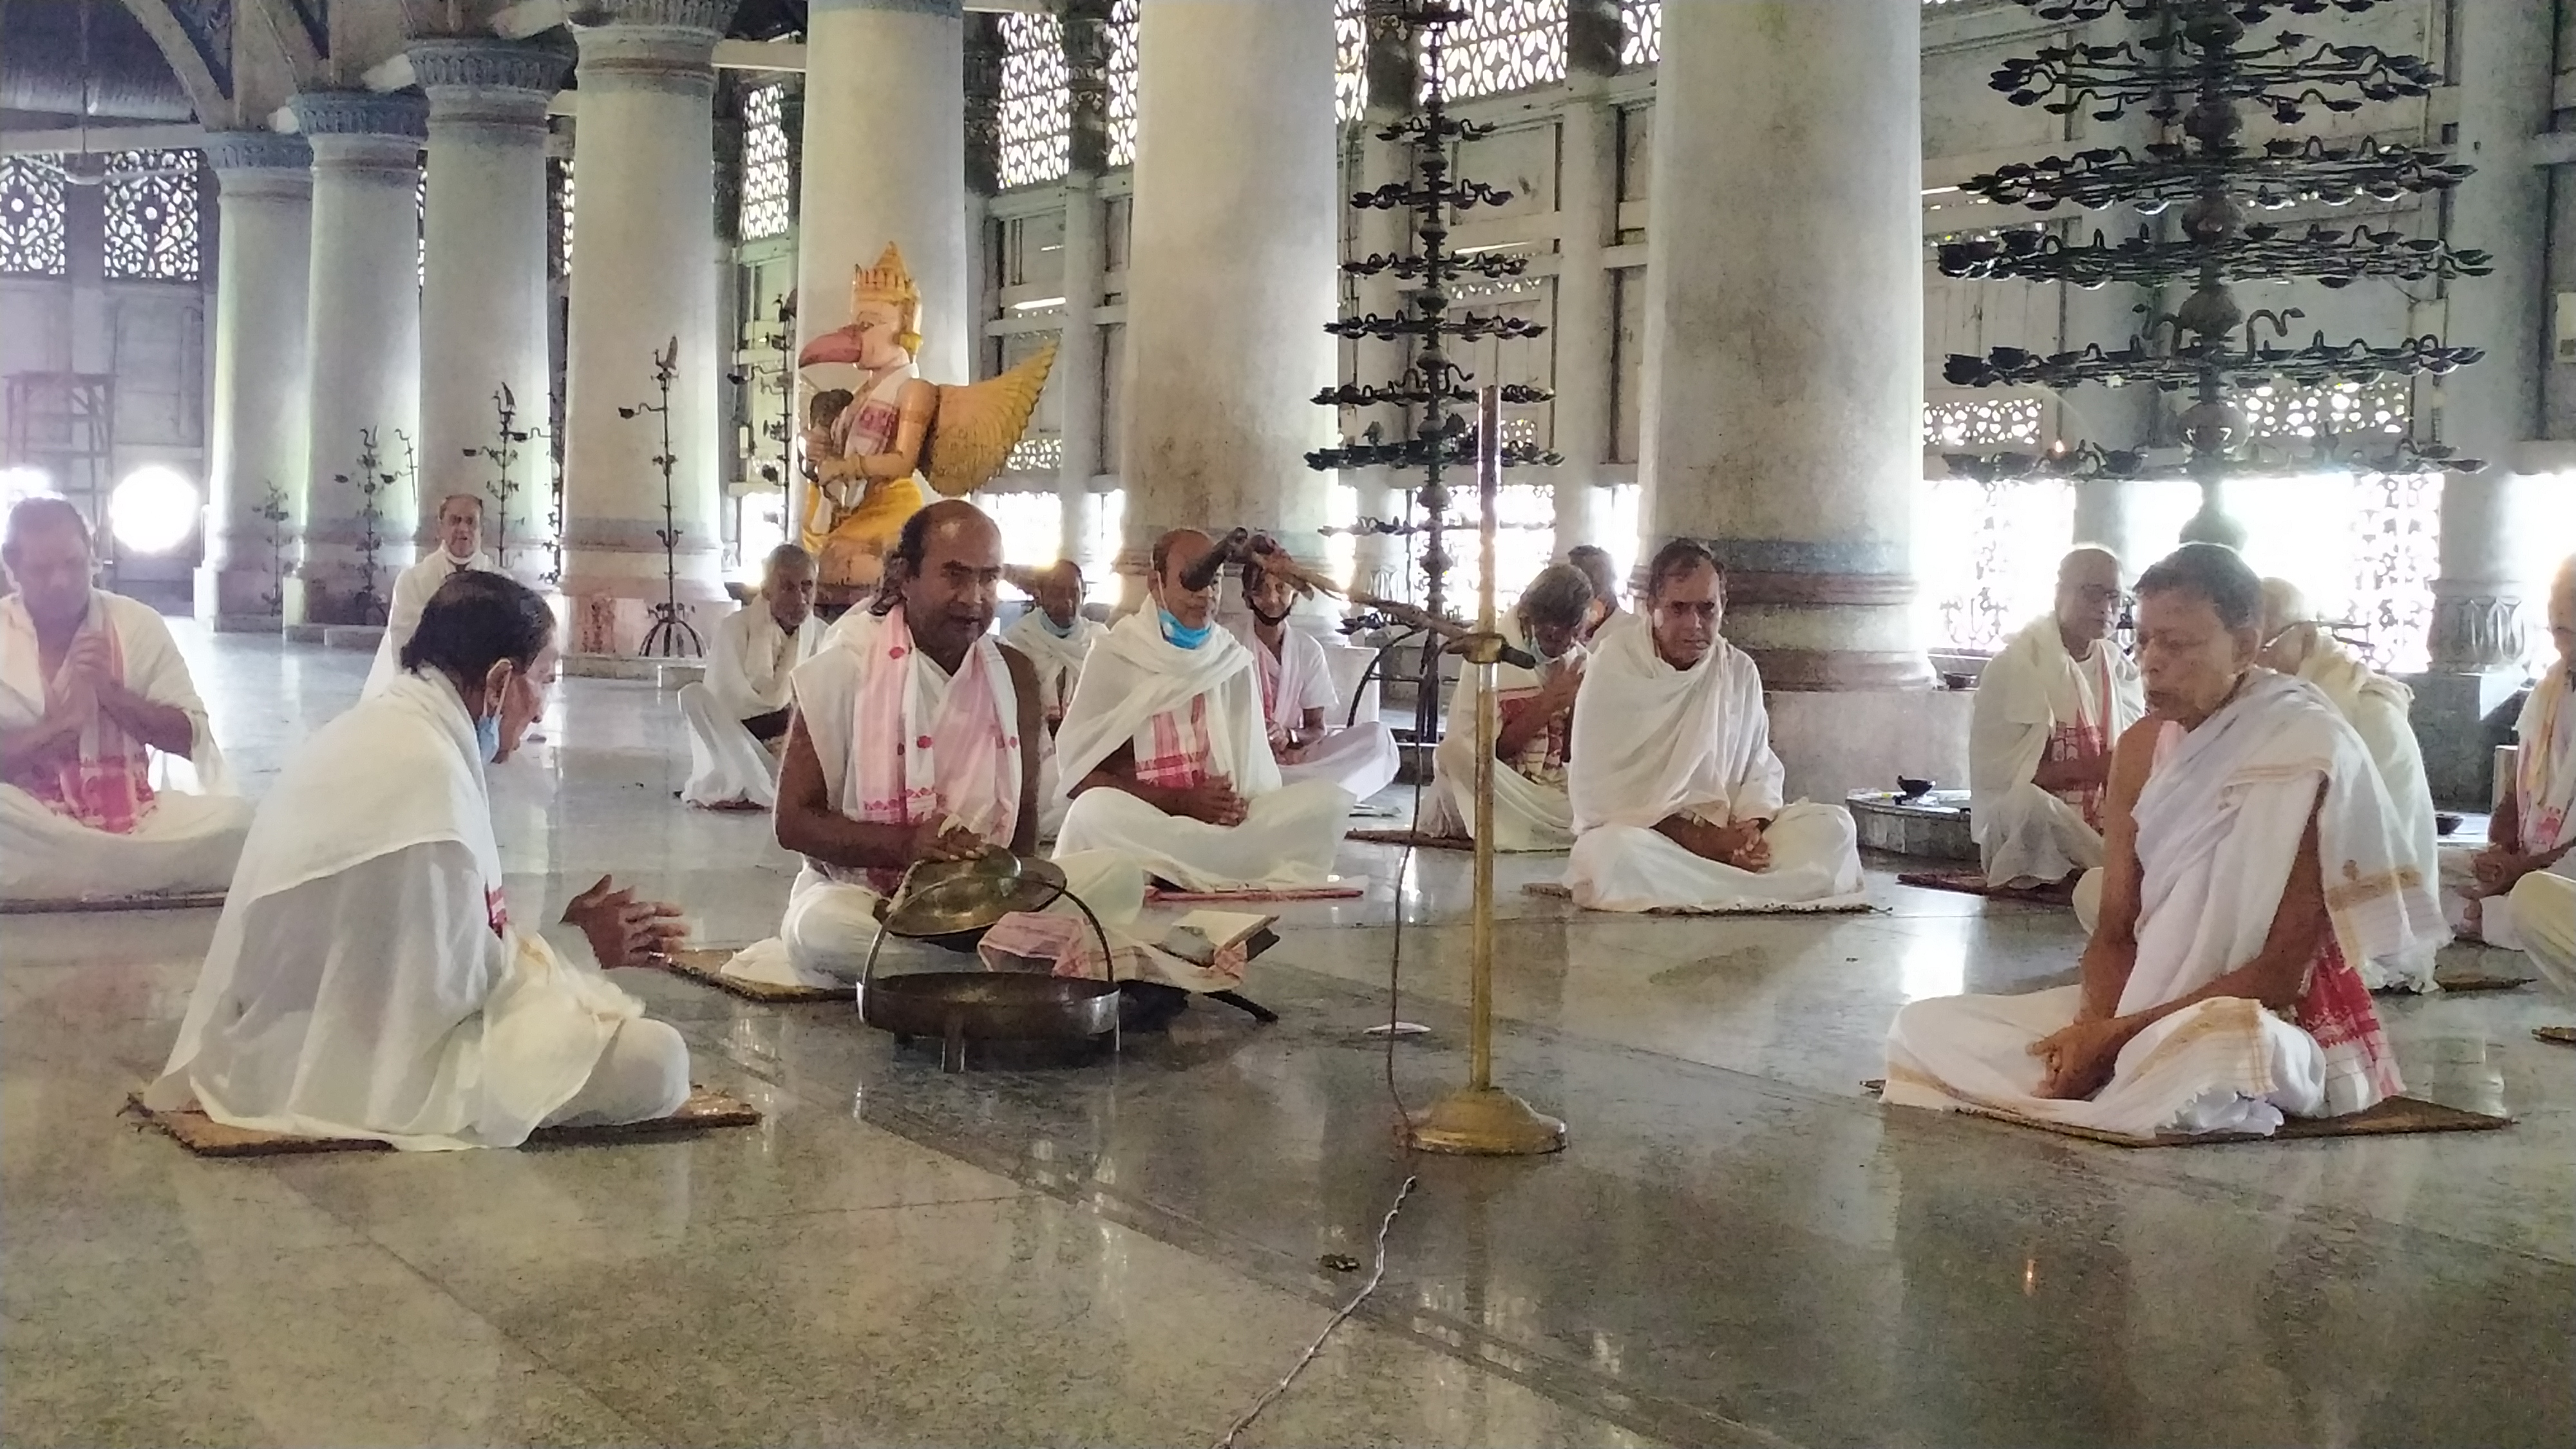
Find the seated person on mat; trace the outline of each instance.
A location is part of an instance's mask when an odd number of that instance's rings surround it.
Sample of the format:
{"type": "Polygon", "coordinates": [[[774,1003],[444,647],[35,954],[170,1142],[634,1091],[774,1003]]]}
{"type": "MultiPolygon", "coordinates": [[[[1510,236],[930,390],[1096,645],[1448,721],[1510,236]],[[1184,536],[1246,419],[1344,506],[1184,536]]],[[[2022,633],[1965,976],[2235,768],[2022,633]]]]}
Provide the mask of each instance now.
{"type": "Polygon", "coordinates": [[[360,698],[373,698],[400,676],[400,652],[415,631],[426,603],[454,573],[472,570],[498,571],[492,560],[480,550],[483,501],[477,494],[457,493],[441,498],[435,515],[438,546],[397,575],[387,611],[387,619],[360,698]]]}
{"type": "Polygon", "coordinates": [[[2361,739],[2314,687],[2258,667],[2259,580],[2235,552],[2217,545],[2190,544],[2148,570],[2139,580],[2139,650],[2149,714],[2117,743],[2110,784],[2103,907],[2081,961],[2082,984],[2016,996],[1958,996],[1917,1001],[1899,1011],[1889,1035],[1886,1101],[1941,1110],[1968,1104],[2123,1134],[2274,1131],[2286,1116],[2333,1116],[2366,1109],[2403,1090],[2370,996],[2350,963],[2396,952],[2439,924],[2430,884],[2421,878],[2361,739]]]}
{"type": "Polygon", "coordinates": [[[813,557],[801,546],[782,543],[767,556],[758,595],[711,630],[704,682],[684,685],[676,697],[690,736],[691,773],[681,794],[686,803],[704,808],[768,810],[775,804],[775,756],[787,728],[790,672],[822,647],[826,625],[813,611],[817,574],[813,557]]]}
{"type": "Polygon", "coordinates": [[[1192,586],[1184,576],[1216,546],[1206,534],[1178,529],[1159,538],[1151,551],[1150,606],[1120,619],[1095,646],[1057,737],[1059,775],[1072,799],[1058,840],[1058,858],[1086,850],[1111,849],[1136,861],[1149,875],[1193,891],[1264,891],[1322,885],[1327,879],[1355,797],[1328,779],[1285,784],[1269,741],[1254,658],[1238,638],[1214,623],[1215,574],[1192,586]]]}
{"type": "Polygon", "coordinates": [[[1087,589],[1079,566],[1070,561],[1058,561],[1028,577],[1032,605],[1001,634],[1002,642],[1023,654],[1036,670],[1043,717],[1051,733],[1060,725],[1064,707],[1078,684],[1087,655],[1106,627],[1082,614],[1087,589]]]}
{"type": "Polygon", "coordinates": [[[146,1103],[164,1110],[195,1100],[217,1122],[298,1136],[371,1138],[414,1150],[519,1146],[540,1125],[617,1125],[669,1115],[691,1090],[685,1043],[597,970],[656,961],[684,935],[675,907],[637,901],[604,878],[565,910],[598,966],[511,925],[492,825],[487,764],[508,759],[541,712],[556,663],[552,617],[542,596],[502,574],[468,570],[440,585],[404,648],[394,682],[314,733],[260,806],[175,1046],[146,1103]]]}
{"type": "Polygon", "coordinates": [[[1249,619],[1227,626],[1254,659],[1269,740],[1284,784],[1327,779],[1363,801],[1392,783],[1400,766],[1394,738],[1386,724],[1373,720],[1341,725],[1342,702],[1338,698],[1323,645],[1313,634],[1288,622],[1298,590],[1283,572],[1265,568],[1257,553],[1240,563],[1240,577],[1249,619]]]}
{"type": "MultiPolygon", "coordinates": [[[[2440,868],[2436,814],[2418,742],[2410,724],[2411,690],[2372,668],[2318,621],[2297,587],[2282,579],[2263,580],[2263,666],[2314,684],[2359,735],[2376,768],[2412,860],[2424,880],[2439,884],[2440,868]]],[[[2354,963],[2366,986],[2374,991],[2395,986],[2422,992],[2433,989],[2434,954],[2441,942],[2436,935],[2424,937],[2403,960],[2365,960],[2354,963]]]]}
{"type": "MultiPolygon", "coordinates": [[[[997,846],[1025,856],[1036,849],[1041,757],[1047,748],[1035,671],[1026,657],[989,635],[1002,571],[999,529],[969,502],[945,499],[913,514],[898,536],[876,599],[834,626],[838,643],[797,669],[775,821],[778,844],[805,857],[785,909],[780,936],[740,951],[723,970],[745,980],[826,987],[857,981],[879,933],[877,914],[913,863],[962,861],[997,846]]],[[[1141,912],[1145,881],[1132,860],[1091,852],[1057,857],[1071,887],[1108,928],[1118,976],[1147,975],[1171,985],[1218,991],[1235,985],[1157,952],[1135,949],[1121,931],[1141,912]]]]}
{"type": "Polygon", "coordinates": [[[2546,923],[2537,939],[2526,926],[2526,884],[2538,879],[2527,896],[2555,921],[2561,962],[2566,938],[2565,887],[2548,883],[2576,880],[2576,754],[2576,556],[2569,557],[2556,572],[2550,590],[2546,618],[2558,657],[2529,692],[2518,721],[2515,775],[2491,820],[2488,846],[2467,859],[2469,880],[2456,885],[2464,906],[2457,921],[2463,935],[2501,948],[2526,950],[2545,965],[2551,954],[2546,923]]]}
{"type": "MultiPolygon", "coordinates": [[[[1493,810],[1495,849],[1503,851],[1567,850],[1573,842],[1571,806],[1566,783],[1570,724],[1588,652],[1581,641],[1594,600],[1590,584],[1578,567],[1559,563],[1543,570],[1522,594],[1512,614],[1519,638],[1539,660],[1535,671],[1502,661],[1495,666],[1497,705],[1493,810]]],[[[1435,835],[1473,836],[1477,671],[1468,665],[1454,689],[1441,742],[1437,748],[1424,828],[1435,835]]]]}
{"type": "Polygon", "coordinates": [[[60,497],[22,499],[10,509],[0,555],[15,591],[0,601],[0,900],[29,901],[220,891],[230,878],[253,814],[250,804],[230,793],[203,705],[166,625],[148,605],[95,588],[88,522],[60,497]],[[154,752],[188,762],[204,795],[154,787],[154,752]]]}
{"type": "Polygon", "coordinates": [[[1783,767],[1770,747],[1766,706],[1754,661],[1720,636],[1725,582],[1713,554],[1693,540],[1669,542],[1650,562],[1649,589],[1639,621],[1596,633],[1572,716],[1570,795],[1575,835],[1565,881],[1575,901],[1589,909],[1760,909],[1854,895],[1863,887],[1854,822],[1839,806],[1782,803],[1783,767]]]}
{"type": "Polygon", "coordinates": [[[2119,561],[2109,551],[2087,547],[2068,552],[2058,569],[2054,612],[2025,626],[1983,669],[1974,692],[1970,755],[1971,829],[1980,847],[1984,876],[1991,886],[2073,885],[2076,876],[2102,863],[2101,812],[2113,744],[2144,710],[2137,668],[2108,637],[2117,622],[2121,598],[2119,561]]]}

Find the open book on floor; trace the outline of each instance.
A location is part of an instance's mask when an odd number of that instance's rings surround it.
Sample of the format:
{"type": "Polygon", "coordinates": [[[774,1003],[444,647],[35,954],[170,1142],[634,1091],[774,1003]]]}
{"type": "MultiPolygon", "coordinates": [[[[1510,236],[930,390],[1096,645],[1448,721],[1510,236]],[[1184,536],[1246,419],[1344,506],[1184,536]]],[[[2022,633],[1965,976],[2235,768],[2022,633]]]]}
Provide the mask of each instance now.
{"type": "Polygon", "coordinates": [[[1269,915],[1196,909],[1184,914],[1162,938],[1161,948],[1196,965],[1209,966],[1228,948],[1240,947],[1245,961],[1258,956],[1280,940],[1271,928],[1279,918],[1269,915]]]}

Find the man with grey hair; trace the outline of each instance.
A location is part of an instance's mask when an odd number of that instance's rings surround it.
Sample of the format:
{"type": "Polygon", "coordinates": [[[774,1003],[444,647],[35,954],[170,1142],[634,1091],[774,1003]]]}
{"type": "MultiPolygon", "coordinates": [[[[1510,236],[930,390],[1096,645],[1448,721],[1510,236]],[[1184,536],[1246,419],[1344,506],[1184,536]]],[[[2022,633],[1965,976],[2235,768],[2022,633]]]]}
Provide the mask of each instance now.
{"type": "Polygon", "coordinates": [[[2106,549],[2079,546],[2060,561],[2052,611],[2023,628],[1984,668],[1974,693],[1970,741],[1971,826],[1988,884],[2071,888],[2079,874],[2102,863],[2102,804],[2114,741],[2144,712],[2138,669],[2109,638],[2119,616],[2122,595],[2120,561],[2106,549]]]}
{"type": "MultiPolygon", "coordinates": [[[[1574,842],[1572,807],[1566,781],[1570,725],[1588,651],[1582,640],[1596,597],[1584,571],[1569,563],[1545,568],[1522,593],[1510,617],[1519,641],[1538,659],[1535,669],[1502,662],[1495,666],[1497,725],[1493,772],[1495,849],[1505,851],[1567,850],[1574,842]]],[[[1475,816],[1474,777],[1478,700],[1477,671],[1464,668],[1449,705],[1444,734],[1436,752],[1424,829],[1439,835],[1472,836],[1475,816]]]]}
{"type": "Polygon", "coordinates": [[[24,499],[9,510],[0,556],[15,592],[0,600],[0,899],[60,901],[223,890],[230,880],[251,820],[251,807],[233,794],[187,667],[159,615],[138,601],[96,589],[89,526],[75,507],[57,496],[24,499]],[[173,788],[176,766],[186,768],[203,794],[173,788]]]}
{"type": "Polygon", "coordinates": [[[400,672],[398,661],[401,650],[418,627],[423,612],[440,585],[457,572],[494,569],[498,567],[481,553],[482,498],[470,493],[455,493],[442,498],[435,518],[438,548],[425,554],[397,577],[388,609],[387,621],[361,697],[370,698],[382,692],[400,672]]]}
{"type": "Polygon", "coordinates": [[[719,621],[711,632],[704,681],[682,686],[677,699],[691,739],[691,773],[681,793],[686,803],[708,809],[766,811],[776,805],[776,750],[783,749],[792,703],[791,673],[823,646],[825,627],[813,610],[818,574],[814,559],[801,545],[779,545],[765,558],[760,592],[743,608],[719,621]]]}

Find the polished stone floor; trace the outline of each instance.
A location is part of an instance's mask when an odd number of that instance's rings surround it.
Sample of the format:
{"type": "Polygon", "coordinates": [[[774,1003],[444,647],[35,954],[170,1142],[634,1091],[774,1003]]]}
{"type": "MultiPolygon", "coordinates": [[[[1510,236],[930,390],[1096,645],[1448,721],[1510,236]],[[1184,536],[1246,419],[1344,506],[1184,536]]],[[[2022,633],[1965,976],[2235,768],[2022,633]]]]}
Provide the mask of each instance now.
{"type": "MultiPolygon", "coordinates": [[[[1391,1095],[1417,1104],[1464,1076],[1466,857],[1347,846],[1343,869],[1371,882],[1365,901],[1295,906],[1247,989],[1286,1017],[1271,1028],[1205,1004],[1109,1063],[1001,1062],[958,1076],[863,1029],[845,1006],[758,1007],[658,973],[621,978],[690,1038],[700,1080],[760,1104],[761,1128],[651,1145],[446,1155],[200,1162],[114,1116],[165,1053],[214,920],[210,912],[0,921],[0,1208],[6,1303],[0,1430],[9,1442],[1213,1444],[1285,1372],[1359,1280],[1323,1260],[1362,1258],[1400,1182],[1420,1177],[1391,1234],[1387,1280],[1243,1444],[2156,1445],[2576,1443],[2576,1056],[2527,1032],[2576,1011],[2531,989],[2385,1007],[2416,1091],[2520,1117],[2506,1133],[2135,1152],[1881,1107],[1861,1092],[1892,1010],[1921,995],[2064,981],[2079,942],[2065,913],[1905,889],[1874,865],[1871,916],[1721,921],[1596,917],[1518,892],[1549,863],[1506,861],[1497,938],[1500,1077],[1572,1126],[1570,1150],[1550,1160],[1410,1162],[1390,1144],[1391,1095]],[[1392,1049],[1370,1035],[1400,943],[1403,1017],[1431,1028],[1392,1049]]],[[[568,681],[543,747],[495,777],[502,845],[519,912],[552,907],[605,870],[685,904],[712,945],[767,933],[791,873],[760,821],[678,808],[685,756],[670,703],[646,685],[568,681]]],[[[254,794],[313,725],[355,697],[366,656],[194,634],[184,640],[254,794]]]]}

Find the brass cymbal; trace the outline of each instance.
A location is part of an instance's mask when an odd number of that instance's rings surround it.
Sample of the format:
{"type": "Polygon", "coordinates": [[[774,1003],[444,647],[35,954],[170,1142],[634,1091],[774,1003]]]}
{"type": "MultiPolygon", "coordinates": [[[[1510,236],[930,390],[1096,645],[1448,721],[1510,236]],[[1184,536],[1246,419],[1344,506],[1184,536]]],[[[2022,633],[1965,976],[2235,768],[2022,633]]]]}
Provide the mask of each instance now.
{"type": "Polygon", "coordinates": [[[968,861],[918,864],[910,870],[904,886],[883,917],[883,930],[896,937],[916,940],[985,930],[1010,913],[1041,910],[1065,894],[1067,878],[1053,862],[1032,858],[1023,859],[998,850],[968,861]]]}

